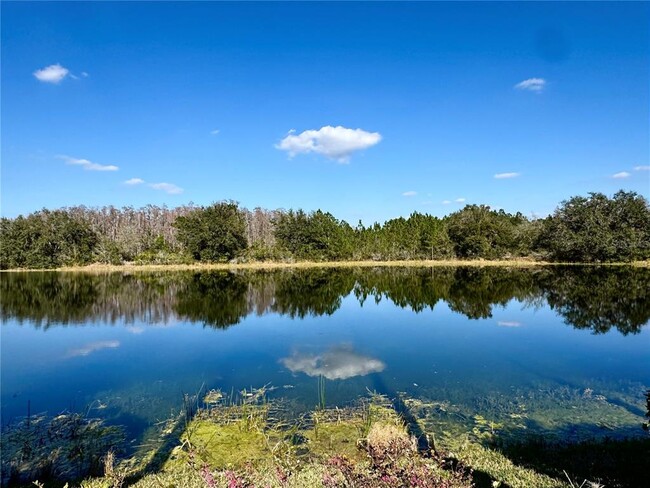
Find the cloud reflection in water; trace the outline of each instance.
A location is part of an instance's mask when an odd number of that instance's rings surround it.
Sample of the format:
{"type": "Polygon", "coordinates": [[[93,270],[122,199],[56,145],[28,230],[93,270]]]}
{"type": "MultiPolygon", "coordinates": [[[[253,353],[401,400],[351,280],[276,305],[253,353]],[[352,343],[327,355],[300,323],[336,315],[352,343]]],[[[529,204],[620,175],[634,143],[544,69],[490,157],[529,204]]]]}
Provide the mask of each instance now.
{"type": "Polygon", "coordinates": [[[289,357],[283,358],[279,361],[293,373],[302,372],[310,376],[317,376],[322,375],[329,380],[340,379],[347,379],[356,376],[362,376],[385,370],[385,363],[377,359],[356,353],[350,345],[339,345],[331,348],[321,354],[294,353],[289,357]]]}
{"type": "Polygon", "coordinates": [[[99,350],[110,348],[116,348],[120,346],[120,342],[116,340],[108,340],[106,341],[99,341],[90,343],[83,346],[79,348],[69,350],[66,356],[67,358],[83,356],[87,356],[92,353],[99,350]]]}

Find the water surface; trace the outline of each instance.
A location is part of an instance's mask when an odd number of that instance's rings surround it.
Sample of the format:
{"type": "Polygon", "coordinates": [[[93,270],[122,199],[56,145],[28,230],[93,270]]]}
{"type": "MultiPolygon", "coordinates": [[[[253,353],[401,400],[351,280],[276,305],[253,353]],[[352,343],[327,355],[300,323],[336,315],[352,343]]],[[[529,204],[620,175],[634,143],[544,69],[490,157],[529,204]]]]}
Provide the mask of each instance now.
{"type": "Polygon", "coordinates": [[[650,386],[650,296],[650,270],[619,267],[514,269],[447,268],[311,269],[247,272],[181,272],[86,274],[42,272],[0,274],[0,301],[2,322],[1,409],[3,426],[27,414],[28,401],[32,412],[82,411],[125,427],[135,445],[150,426],[180,410],[183,394],[218,388],[235,396],[241,389],[267,386],[269,400],[284,399],[297,414],[324,402],[328,406],[347,405],[372,390],[401,400],[432,432],[518,438],[535,433],[563,440],[643,435],[644,393],[650,386]],[[319,381],[325,381],[325,397],[319,396],[319,381]]]}

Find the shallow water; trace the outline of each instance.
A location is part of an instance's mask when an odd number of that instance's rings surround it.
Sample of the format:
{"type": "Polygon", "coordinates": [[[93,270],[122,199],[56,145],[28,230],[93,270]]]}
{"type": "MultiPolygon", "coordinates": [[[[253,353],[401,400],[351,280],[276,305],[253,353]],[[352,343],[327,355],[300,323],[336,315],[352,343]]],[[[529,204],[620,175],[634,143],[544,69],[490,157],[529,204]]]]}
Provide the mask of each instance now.
{"type": "Polygon", "coordinates": [[[181,409],[183,394],[218,388],[235,398],[239,390],[266,386],[269,400],[283,398],[297,414],[323,403],[328,406],[347,405],[370,390],[403,400],[402,404],[437,434],[465,432],[476,437],[518,438],[533,433],[564,440],[645,435],[640,427],[645,412],[644,393],[650,386],[650,269],[569,267],[536,269],[472,268],[323,269],[252,272],[185,272],[86,274],[44,272],[0,274],[1,338],[1,410],[3,427],[28,413],[78,411],[124,426],[135,445],[149,427],[181,409]]]}

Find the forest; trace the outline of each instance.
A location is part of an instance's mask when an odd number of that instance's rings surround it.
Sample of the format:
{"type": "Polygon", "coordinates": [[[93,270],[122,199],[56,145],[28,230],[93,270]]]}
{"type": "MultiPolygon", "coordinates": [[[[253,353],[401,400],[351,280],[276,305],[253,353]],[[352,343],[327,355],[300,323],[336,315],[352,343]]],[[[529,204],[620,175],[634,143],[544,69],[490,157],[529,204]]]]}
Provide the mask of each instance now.
{"type": "Polygon", "coordinates": [[[400,217],[366,227],[360,221],[355,227],[325,211],[245,209],[233,201],[219,201],[206,206],[189,205],[171,208],[150,205],[138,209],[131,207],[116,208],[112,206],[97,208],[78,206],[52,210],[44,209],[28,215],[0,219],[0,269],[45,269],[101,263],[118,265],[127,263],[144,264],[238,263],[268,261],[286,262],[307,261],[377,261],[469,259],[508,260],[521,258],[543,261],[574,263],[630,262],[650,259],[650,205],[642,195],[621,190],[609,197],[601,193],[590,193],[586,196],[575,196],[563,202],[547,218],[531,219],[518,212],[513,214],[484,205],[470,205],[441,218],[414,211],[408,218],[400,217]]]}

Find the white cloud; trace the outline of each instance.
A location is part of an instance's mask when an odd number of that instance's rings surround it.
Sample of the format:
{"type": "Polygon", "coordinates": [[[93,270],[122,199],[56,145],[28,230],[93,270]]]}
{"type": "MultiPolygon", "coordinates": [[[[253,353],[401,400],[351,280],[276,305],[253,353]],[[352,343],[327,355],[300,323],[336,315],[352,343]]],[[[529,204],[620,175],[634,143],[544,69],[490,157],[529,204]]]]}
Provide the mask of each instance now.
{"type": "Polygon", "coordinates": [[[515,178],[521,175],[519,174],[521,173],[513,172],[507,172],[505,173],[498,173],[494,175],[495,180],[496,179],[506,179],[515,178]]]}
{"type": "Polygon", "coordinates": [[[297,135],[293,129],[274,147],[287,152],[291,158],[298,154],[314,152],[342,163],[347,163],[353,152],[368,148],[380,142],[382,137],[378,132],[371,133],[360,129],[351,129],[340,126],[335,127],[325,126],[318,130],[307,130],[297,135]]]}
{"type": "Polygon", "coordinates": [[[56,84],[60,83],[69,73],[69,70],[57,63],[35,71],[33,74],[35,78],[42,82],[56,84]]]}
{"type": "Polygon", "coordinates": [[[407,191],[402,193],[402,196],[408,197],[412,197],[417,195],[417,192],[415,191],[407,191]]]}
{"type": "Polygon", "coordinates": [[[615,179],[622,179],[630,177],[631,175],[629,172],[623,171],[612,175],[611,177],[615,179]]]}
{"type": "Polygon", "coordinates": [[[544,89],[546,84],[546,80],[542,78],[531,78],[522,81],[516,84],[514,88],[521,90],[526,90],[535,92],[539,93],[544,89]]]}
{"type": "Polygon", "coordinates": [[[635,166],[633,169],[636,171],[650,171],[650,166],[646,165],[642,165],[640,166],[635,166]]]}
{"type": "Polygon", "coordinates": [[[457,203],[463,203],[467,200],[465,199],[467,198],[461,197],[454,200],[457,203]]]}
{"type": "Polygon", "coordinates": [[[385,365],[382,361],[357,353],[349,346],[342,345],[333,348],[319,355],[294,353],[292,356],[279,360],[283,365],[294,373],[301,372],[313,377],[322,375],[326,378],[331,380],[340,379],[347,379],[356,376],[362,376],[377,372],[381,372],[385,369],[385,365]]]}
{"type": "Polygon", "coordinates": [[[107,341],[99,341],[90,343],[83,346],[81,348],[69,350],[65,357],[71,358],[72,357],[87,356],[92,353],[96,351],[109,348],[117,348],[120,346],[120,342],[116,340],[109,340],[107,341]]]}
{"type": "Polygon", "coordinates": [[[63,155],[57,156],[57,158],[65,161],[69,165],[74,165],[81,166],[84,170],[95,171],[115,171],[119,170],[119,167],[114,165],[103,165],[92,162],[86,159],[78,159],[63,155]]]}
{"type": "Polygon", "coordinates": [[[218,135],[220,133],[220,129],[215,129],[209,132],[211,133],[209,134],[214,135],[218,135]]]}
{"type": "Polygon", "coordinates": [[[184,190],[176,185],[169,183],[162,182],[160,183],[150,183],[149,186],[154,189],[164,191],[169,194],[181,194],[184,190]]]}
{"type": "Polygon", "coordinates": [[[145,183],[143,182],[145,181],[139,178],[132,178],[123,182],[125,183],[123,184],[130,185],[137,185],[145,183]]]}
{"type": "Polygon", "coordinates": [[[443,205],[447,205],[451,203],[451,201],[449,200],[444,200],[441,202],[443,205]]]}
{"type": "Polygon", "coordinates": [[[86,78],[90,75],[87,72],[83,71],[82,73],[81,71],[81,76],[85,78],[86,78]]]}

